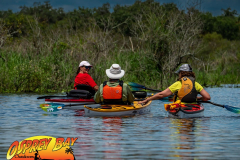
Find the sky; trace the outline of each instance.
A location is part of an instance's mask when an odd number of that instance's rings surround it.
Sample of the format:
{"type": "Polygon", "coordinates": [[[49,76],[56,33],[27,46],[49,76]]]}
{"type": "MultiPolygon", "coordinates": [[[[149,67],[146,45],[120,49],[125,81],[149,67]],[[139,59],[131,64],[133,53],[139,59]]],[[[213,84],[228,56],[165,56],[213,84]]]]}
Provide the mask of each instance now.
{"type": "MultiPolygon", "coordinates": [[[[66,12],[71,11],[78,8],[79,7],[92,8],[96,7],[100,7],[105,3],[109,2],[108,3],[113,7],[118,4],[121,5],[131,5],[136,1],[134,0],[0,0],[0,9],[1,11],[10,9],[14,12],[16,12],[20,11],[20,6],[25,6],[32,7],[34,2],[41,2],[42,4],[46,1],[49,1],[51,5],[55,8],[57,8],[62,7],[66,12]]],[[[195,1],[202,2],[201,5],[201,9],[199,9],[203,12],[210,12],[215,16],[221,15],[222,14],[222,10],[220,9],[227,9],[229,6],[232,10],[236,10],[240,15],[240,0],[154,0],[160,2],[160,4],[167,3],[173,3],[177,4],[178,8],[180,9],[190,3],[188,2],[195,1]]]]}

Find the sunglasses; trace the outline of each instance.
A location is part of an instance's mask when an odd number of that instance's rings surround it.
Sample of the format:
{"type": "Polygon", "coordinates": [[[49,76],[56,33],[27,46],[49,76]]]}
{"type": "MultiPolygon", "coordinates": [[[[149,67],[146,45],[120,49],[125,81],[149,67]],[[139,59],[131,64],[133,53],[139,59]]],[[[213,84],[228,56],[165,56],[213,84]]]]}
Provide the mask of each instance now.
{"type": "Polygon", "coordinates": [[[91,66],[83,66],[87,69],[91,69],[91,66]]]}

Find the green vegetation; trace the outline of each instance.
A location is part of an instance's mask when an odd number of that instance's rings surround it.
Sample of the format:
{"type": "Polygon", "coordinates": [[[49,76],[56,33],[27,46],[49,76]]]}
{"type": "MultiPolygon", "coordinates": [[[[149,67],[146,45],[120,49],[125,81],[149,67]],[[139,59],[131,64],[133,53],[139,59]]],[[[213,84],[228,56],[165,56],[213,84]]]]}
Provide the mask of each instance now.
{"type": "Polygon", "coordinates": [[[7,92],[57,92],[66,91],[72,89],[78,66],[82,60],[87,60],[95,67],[89,72],[98,85],[107,79],[105,72],[113,63],[119,63],[126,72],[123,80],[142,84],[150,88],[163,89],[175,81],[177,77],[173,73],[183,63],[190,63],[194,69],[198,81],[205,86],[225,84],[236,84],[240,83],[240,67],[239,63],[240,55],[240,17],[235,10],[228,9],[224,10],[222,15],[214,17],[211,13],[202,13],[195,7],[189,6],[185,9],[180,9],[174,3],[162,4],[153,0],[147,0],[143,2],[137,0],[132,6],[124,6],[116,5],[111,13],[111,8],[109,4],[105,4],[101,7],[92,9],[80,7],[70,12],[66,12],[61,8],[56,9],[51,6],[49,2],[42,3],[34,3],[33,7],[20,6],[21,11],[14,13],[10,10],[6,11],[0,11],[0,93],[7,92]]]}

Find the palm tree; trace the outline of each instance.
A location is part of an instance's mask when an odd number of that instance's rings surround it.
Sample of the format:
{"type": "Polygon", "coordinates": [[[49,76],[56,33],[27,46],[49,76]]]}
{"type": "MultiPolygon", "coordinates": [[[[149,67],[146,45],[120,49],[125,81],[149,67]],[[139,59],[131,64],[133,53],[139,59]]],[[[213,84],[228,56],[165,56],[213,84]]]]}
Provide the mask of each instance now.
{"type": "Polygon", "coordinates": [[[70,147],[66,149],[65,152],[66,153],[68,154],[69,153],[73,155],[74,156],[74,160],[76,160],[74,154],[73,153],[73,149],[70,147]]]}

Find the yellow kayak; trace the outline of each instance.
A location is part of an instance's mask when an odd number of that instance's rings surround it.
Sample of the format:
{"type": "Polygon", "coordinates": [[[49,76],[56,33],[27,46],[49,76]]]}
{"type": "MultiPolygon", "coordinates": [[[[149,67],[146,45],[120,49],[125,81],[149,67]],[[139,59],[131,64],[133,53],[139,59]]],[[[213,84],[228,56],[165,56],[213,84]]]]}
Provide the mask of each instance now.
{"type": "Polygon", "coordinates": [[[126,105],[108,104],[104,105],[98,104],[98,106],[94,105],[94,107],[89,106],[85,105],[84,108],[84,116],[93,117],[120,117],[127,117],[131,116],[140,115],[144,114],[149,113],[151,108],[150,105],[152,101],[150,101],[146,104],[145,105],[141,104],[138,104],[139,101],[145,99],[136,99],[133,103],[132,105],[126,105]]]}

